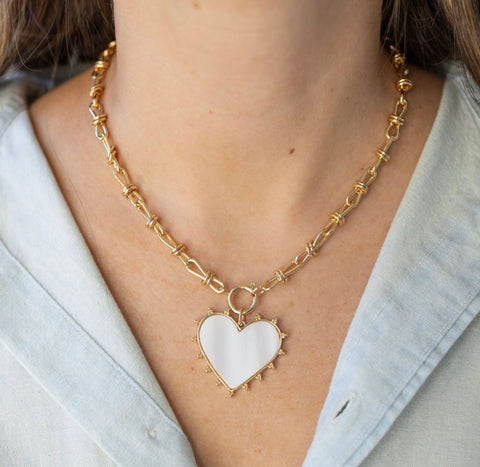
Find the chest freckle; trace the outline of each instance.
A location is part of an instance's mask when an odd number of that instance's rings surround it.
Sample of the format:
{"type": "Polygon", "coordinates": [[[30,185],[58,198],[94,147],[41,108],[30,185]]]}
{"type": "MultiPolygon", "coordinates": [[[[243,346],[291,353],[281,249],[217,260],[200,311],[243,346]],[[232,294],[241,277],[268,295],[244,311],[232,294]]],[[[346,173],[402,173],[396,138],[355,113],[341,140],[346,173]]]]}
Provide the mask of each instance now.
{"type": "Polygon", "coordinates": [[[264,452],[262,448],[254,448],[254,454],[257,456],[263,456],[264,452]]]}

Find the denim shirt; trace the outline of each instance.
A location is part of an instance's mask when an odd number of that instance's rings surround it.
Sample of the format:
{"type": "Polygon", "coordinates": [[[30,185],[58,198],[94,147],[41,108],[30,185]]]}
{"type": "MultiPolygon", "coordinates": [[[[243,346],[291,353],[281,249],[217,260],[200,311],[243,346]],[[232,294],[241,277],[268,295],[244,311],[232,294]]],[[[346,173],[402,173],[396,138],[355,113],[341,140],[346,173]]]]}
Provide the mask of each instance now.
{"type": "MultiPolygon", "coordinates": [[[[412,178],[383,245],[344,342],[312,443],[303,466],[480,466],[480,318],[476,318],[480,308],[480,109],[466,89],[460,71],[453,65],[446,72],[442,98],[436,119],[412,178]]],[[[99,271],[59,189],[34,134],[25,104],[44,84],[21,78],[3,84],[0,99],[0,465],[97,466],[194,466],[196,461],[189,443],[99,271]]]]}

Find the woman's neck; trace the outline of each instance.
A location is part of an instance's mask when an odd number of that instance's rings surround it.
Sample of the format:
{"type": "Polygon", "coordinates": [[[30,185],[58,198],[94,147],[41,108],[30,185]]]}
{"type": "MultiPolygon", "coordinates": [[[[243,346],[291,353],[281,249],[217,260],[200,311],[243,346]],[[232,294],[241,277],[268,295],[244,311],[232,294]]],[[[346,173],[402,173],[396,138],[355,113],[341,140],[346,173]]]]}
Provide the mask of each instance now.
{"type": "Polygon", "coordinates": [[[285,223],[282,211],[288,216],[308,200],[338,186],[338,179],[348,186],[368,155],[363,146],[373,153],[382,138],[386,114],[394,103],[393,74],[379,42],[380,1],[333,2],[313,0],[289,1],[280,0],[163,2],[149,1],[141,5],[130,0],[118,0],[115,4],[117,55],[108,76],[105,103],[113,136],[129,168],[158,205],[165,199],[174,200],[176,212],[198,221],[230,205],[239,218],[253,218],[266,199],[274,201],[269,206],[273,218],[285,223]]]}
{"type": "Polygon", "coordinates": [[[277,0],[213,1],[153,1],[143,2],[142,7],[130,0],[118,0],[115,5],[119,66],[125,71],[117,80],[119,85],[135,86],[140,94],[163,109],[166,105],[185,106],[190,113],[192,103],[198,111],[216,110],[229,117],[249,120],[286,114],[304,107],[305,99],[318,94],[324,83],[333,84],[343,92],[357,92],[360,79],[363,85],[376,84],[378,79],[377,73],[383,59],[379,53],[380,2],[333,2],[313,0],[302,0],[294,2],[277,0]],[[168,93],[159,90],[159,85],[168,86],[168,93]]]}

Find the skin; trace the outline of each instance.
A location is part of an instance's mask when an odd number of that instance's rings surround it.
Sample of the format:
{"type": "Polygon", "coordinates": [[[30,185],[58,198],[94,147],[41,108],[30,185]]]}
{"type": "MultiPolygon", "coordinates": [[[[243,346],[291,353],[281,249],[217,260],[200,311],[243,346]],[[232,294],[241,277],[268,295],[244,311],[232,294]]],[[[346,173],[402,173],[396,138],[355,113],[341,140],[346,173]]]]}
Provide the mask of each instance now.
{"type": "MultiPolygon", "coordinates": [[[[317,234],[374,157],[374,152],[383,142],[388,114],[393,110],[395,74],[378,41],[381,1],[288,1],[277,0],[162,2],[117,0],[115,6],[118,51],[106,79],[105,107],[112,137],[133,180],[163,224],[207,269],[213,270],[229,287],[263,281],[293,258],[317,234]]],[[[30,114],[39,139],[78,224],[99,267],[193,447],[199,465],[301,465],[310,444],[343,341],[378,254],[429,133],[439,103],[442,82],[421,69],[410,70],[417,89],[410,94],[407,122],[391,152],[392,160],[386,165],[366,198],[322,250],[321,254],[286,284],[263,296],[258,311],[268,318],[278,317],[280,326],[289,334],[284,346],[288,356],[280,358],[275,371],[268,370],[263,383],[252,383],[250,392],[239,392],[232,400],[214,385],[214,376],[202,374],[204,363],[195,359],[196,349],[188,340],[196,333],[192,320],[201,318],[209,305],[222,312],[227,300],[200,285],[143,225],[143,220],[122,198],[104,159],[103,149],[94,138],[88,109],[89,74],[82,74],[32,104],[30,114]]]]}

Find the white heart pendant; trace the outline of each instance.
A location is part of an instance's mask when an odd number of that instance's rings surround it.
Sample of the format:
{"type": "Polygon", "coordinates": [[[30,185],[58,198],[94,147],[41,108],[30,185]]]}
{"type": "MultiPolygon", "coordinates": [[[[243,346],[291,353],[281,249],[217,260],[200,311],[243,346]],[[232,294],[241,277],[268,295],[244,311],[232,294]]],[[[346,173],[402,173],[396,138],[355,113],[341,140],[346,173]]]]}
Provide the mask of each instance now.
{"type": "Polygon", "coordinates": [[[260,315],[256,315],[255,320],[248,324],[241,326],[227,313],[215,313],[209,310],[209,314],[198,323],[196,340],[200,348],[199,358],[205,358],[208,364],[208,370],[214,373],[217,377],[219,382],[225,386],[231,395],[240,388],[248,389],[248,383],[254,379],[261,379],[262,372],[268,368],[274,368],[273,362],[280,355],[284,354],[281,346],[286,334],[282,333],[276,323],[276,319],[269,321],[261,318],[260,315]]]}

